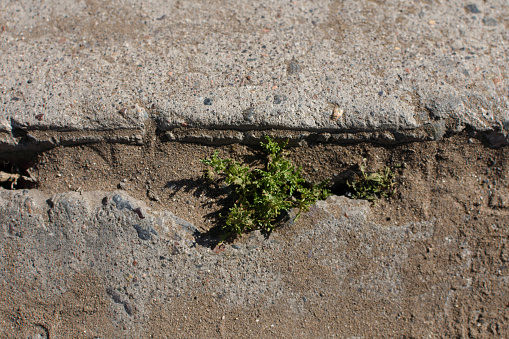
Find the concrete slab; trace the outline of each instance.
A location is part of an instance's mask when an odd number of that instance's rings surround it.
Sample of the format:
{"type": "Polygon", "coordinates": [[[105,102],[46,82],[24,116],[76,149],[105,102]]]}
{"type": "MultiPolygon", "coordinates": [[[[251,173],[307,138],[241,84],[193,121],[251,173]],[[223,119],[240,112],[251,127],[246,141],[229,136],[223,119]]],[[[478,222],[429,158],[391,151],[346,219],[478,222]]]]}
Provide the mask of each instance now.
{"type": "MultiPolygon", "coordinates": [[[[332,327],[320,331],[325,333],[364,332],[366,319],[382,317],[380,332],[389,333],[387,324],[399,324],[399,332],[426,333],[446,329],[424,323],[420,316],[411,327],[393,315],[413,301],[409,285],[401,275],[408,270],[408,254],[430,241],[435,230],[435,222],[414,223],[396,227],[370,225],[367,221],[370,210],[369,202],[333,197],[319,203],[313,210],[318,219],[317,224],[290,237],[291,241],[277,234],[266,239],[258,232],[253,232],[244,244],[228,245],[219,253],[196,243],[192,227],[168,212],[156,212],[121,192],[69,192],[49,197],[37,190],[12,192],[0,190],[0,252],[5,259],[0,264],[0,306],[0,332],[3,338],[34,338],[69,337],[76,338],[169,337],[190,338],[201,332],[206,337],[217,337],[217,322],[226,318],[235,325],[257,319],[236,320],[248,313],[252,307],[262,309],[262,314],[279,311],[278,315],[265,320],[277,324],[276,333],[288,333],[297,323],[309,318],[306,308],[321,309],[331,304],[347,313],[350,306],[368,302],[382,305],[370,307],[368,317],[355,308],[350,318],[326,322],[332,327]],[[307,272],[297,268],[301,264],[298,254],[305,251],[303,261],[313,267],[307,272]],[[357,277],[358,261],[365,258],[370,264],[357,277]],[[350,291],[355,291],[344,307],[339,306],[350,291]],[[198,320],[193,313],[201,308],[198,320]],[[205,326],[198,324],[200,319],[206,319],[205,326]],[[181,328],[187,324],[192,328],[181,328]]],[[[470,269],[458,265],[453,269],[440,271],[442,279],[429,285],[431,292],[425,294],[426,302],[440,306],[435,316],[440,324],[448,317],[448,304],[465,293],[461,291],[450,292],[449,284],[470,269]]],[[[239,327],[233,335],[249,338],[248,330],[239,327]]],[[[261,338],[274,337],[255,326],[256,331],[263,331],[261,338]]],[[[306,328],[306,334],[299,337],[310,337],[312,330],[306,328]]]]}
{"type": "Polygon", "coordinates": [[[22,138],[32,131],[78,131],[88,133],[107,130],[144,131],[147,119],[155,118],[161,131],[183,128],[246,130],[277,128],[325,133],[390,132],[398,139],[440,139],[445,133],[466,130],[495,134],[498,144],[508,144],[509,117],[508,84],[509,7],[505,0],[466,3],[460,0],[441,2],[391,0],[299,1],[129,1],[13,1],[1,0],[0,6],[0,144],[15,146],[27,141],[22,138]]]}

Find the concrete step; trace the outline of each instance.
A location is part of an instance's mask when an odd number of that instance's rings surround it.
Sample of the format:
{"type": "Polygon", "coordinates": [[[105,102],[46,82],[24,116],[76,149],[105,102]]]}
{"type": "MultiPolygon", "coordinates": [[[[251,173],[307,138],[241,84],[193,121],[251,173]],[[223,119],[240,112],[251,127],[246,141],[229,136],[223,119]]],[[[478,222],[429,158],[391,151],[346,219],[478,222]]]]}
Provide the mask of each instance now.
{"type": "Polygon", "coordinates": [[[186,128],[197,128],[206,132],[218,129],[238,131],[272,129],[306,131],[317,133],[368,133],[373,139],[391,132],[393,141],[434,140],[465,129],[488,134],[494,145],[506,144],[509,129],[507,35],[509,8],[504,0],[468,6],[460,0],[428,4],[395,0],[378,1],[215,1],[203,2],[155,1],[140,3],[133,1],[102,2],[60,1],[39,2],[25,0],[6,3],[0,14],[0,148],[5,150],[29,144],[60,143],[59,132],[80,132],[82,140],[95,139],[98,132],[109,131],[126,132],[118,140],[138,141],[149,121],[156,121],[159,131],[165,132],[185,128],[174,140],[186,139],[186,128]],[[39,131],[56,132],[47,138],[39,131]]]}

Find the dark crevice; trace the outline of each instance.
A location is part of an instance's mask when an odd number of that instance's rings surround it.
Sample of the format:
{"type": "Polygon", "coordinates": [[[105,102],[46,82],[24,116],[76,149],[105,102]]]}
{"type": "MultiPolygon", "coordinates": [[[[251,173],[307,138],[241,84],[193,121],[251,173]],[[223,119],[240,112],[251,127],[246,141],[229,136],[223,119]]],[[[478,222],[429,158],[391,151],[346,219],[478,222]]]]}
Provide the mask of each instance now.
{"type": "Polygon", "coordinates": [[[28,189],[37,187],[37,181],[30,172],[30,170],[33,166],[33,161],[27,161],[19,162],[15,163],[7,161],[0,161],[0,186],[6,189],[28,189]]]}
{"type": "Polygon", "coordinates": [[[427,124],[420,128],[412,130],[347,130],[315,129],[303,130],[287,128],[271,128],[267,126],[260,126],[256,128],[226,127],[208,128],[177,127],[169,129],[162,129],[155,126],[144,130],[90,131],[47,131],[29,130],[14,126],[8,136],[2,137],[4,141],[0,141],[0,160],[14,161],[33,158],[37,154],[59,146],[72,146],[105,142],[110,143],[122,143],[142,145],[150,144],[150,140],[157,138],[163,142],[167,141],[216,146],[235,144],[256,145],[261,141],[265,135],[270,135],[275,139],[289,139],[289,146],[294,147],[317,143],[345,145],[365,142],[387,146],[393,146],[415,142],[423,142],[436,141],[456,135],[464,133],[470,137],[481,140],[487,147],[496,148],[509,145],[509,140],[505,126],[487,131],[479,131],[468,125],[454,127],[451,121],[442,126],[435,125],[440,121],[435,121],[434,124],[427,124]]]}

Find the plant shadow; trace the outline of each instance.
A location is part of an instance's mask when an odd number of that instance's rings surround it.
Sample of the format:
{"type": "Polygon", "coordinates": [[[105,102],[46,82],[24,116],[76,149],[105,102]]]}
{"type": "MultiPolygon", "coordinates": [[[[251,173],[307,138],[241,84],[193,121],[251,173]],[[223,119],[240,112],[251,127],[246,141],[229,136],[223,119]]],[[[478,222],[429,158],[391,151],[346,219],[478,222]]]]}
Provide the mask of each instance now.
{"type": "Polygon", "coordinates": [[[356,164],[349,167],[336,175],[331,179],[329,183],[331,188],[331,193],[335,195],[343,195],[351,197],[351,190],[349,186],[348,187],[348,182],[354,181],[360,171],[359,165],[356,164]]]}
{"type": "Polygon", "coordinates": [[[168,181],[164,188],[173,189],[169,196],[170,198],[181,192],[191,193],[194,197],[206,196],[208,202],[202,204],[202,207],[211,208],[215,206],[215,210],[205,215],[206,218],[212,221],[213,227],[205,232],[196,231],[194,235],[197,243],[202,246],[212,248],[216,247],[219,243],[225,240],[223,236],[224,232],[222,227],[223,217],[228,214],[230,207],[235,203],[235,195],[231,186],[217,182],[217,181],[212,182],[202,177],[195,179],[185,179],[168,181]]]}

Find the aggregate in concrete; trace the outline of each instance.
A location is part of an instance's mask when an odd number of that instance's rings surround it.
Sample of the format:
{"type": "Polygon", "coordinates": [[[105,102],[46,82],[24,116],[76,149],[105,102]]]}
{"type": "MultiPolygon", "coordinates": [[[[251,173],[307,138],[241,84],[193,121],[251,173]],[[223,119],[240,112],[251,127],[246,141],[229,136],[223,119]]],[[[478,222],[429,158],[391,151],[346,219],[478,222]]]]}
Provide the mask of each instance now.
{"type": "MultiPolygon", "coordinates": [[[[2,146],[24,144],[33,131],[79,131],[85,134],[108,130],[141,132],[136,139],[145,131],[148,119],[155,120],[160,131],[170,131],[176,128],[247,130],[272,128],[311,131],[323,133],[389,132],[413,137],[412,131],[425,131],[418,139],[440,139],[446,134],[467,130],[490,134],[497,144],[506,144],[509,127],[508,77],[509,7],[505,0],[487,2],[454,0],[443,2],[390,0],[384,1],[353,0],[273,1],[142,1],[123,0],[103,2],[70,0],[64,1],[0,1],[0,142],[2,146]]],[[[34,141],[59,143],[49,137],[40,139],[34,141]]]]}

